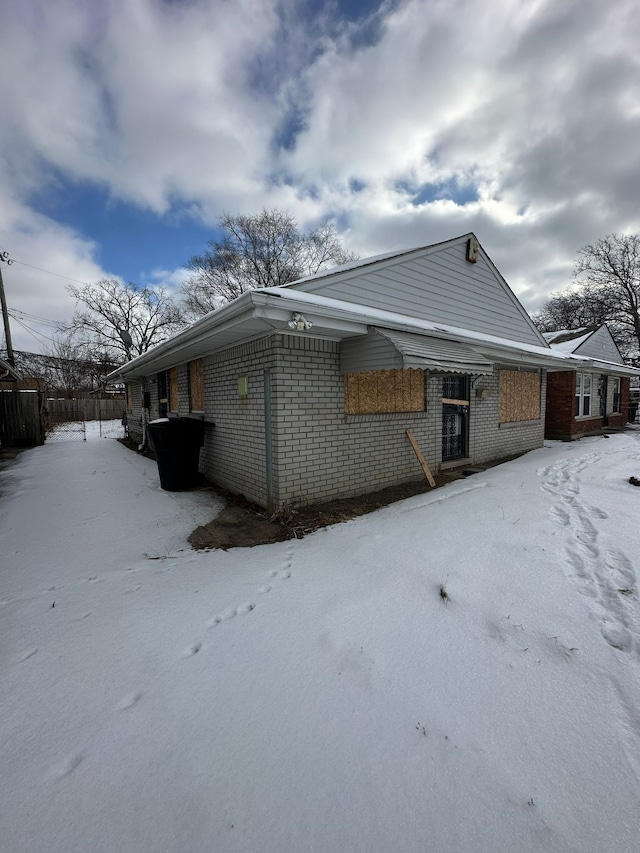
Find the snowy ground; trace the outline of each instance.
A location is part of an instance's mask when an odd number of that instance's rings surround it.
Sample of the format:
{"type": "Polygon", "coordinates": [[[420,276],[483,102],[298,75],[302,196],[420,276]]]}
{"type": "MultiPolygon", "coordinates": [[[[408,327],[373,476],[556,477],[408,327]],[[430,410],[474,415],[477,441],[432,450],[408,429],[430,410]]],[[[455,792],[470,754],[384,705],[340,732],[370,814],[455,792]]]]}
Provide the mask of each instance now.
{"type": "Polygon", "coordinates": [[[225,552],[195,553],[185,543],[190,530],[213,517],[216,499],[211,492],[167,493],[159,489],[156,465],[91,430],[87,441],[52,444],[26,452],[0,471],[0,850],[7,853],[200,853],[246,851],[331,853],[558,851],[636,853],[640,834],[640,629],[637,582],[639,489],[628,484],[629,475],[640,476],[640,432],[549,446],[513,462],[298,541],[225,552]]]}

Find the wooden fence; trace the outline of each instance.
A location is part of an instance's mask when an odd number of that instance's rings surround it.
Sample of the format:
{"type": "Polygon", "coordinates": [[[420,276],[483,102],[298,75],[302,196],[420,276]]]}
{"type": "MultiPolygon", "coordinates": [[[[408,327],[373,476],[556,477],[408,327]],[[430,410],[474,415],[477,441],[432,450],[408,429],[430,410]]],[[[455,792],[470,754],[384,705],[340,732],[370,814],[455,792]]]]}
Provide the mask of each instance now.
{"type": "Polygon", "coordinates": [[[80,417],[86,421],[96,420],[101,421],[117,419],[121,419],[126,405],[124,397],[103,399],[92,398],[86,399],[46,399],[44,405],[51,421],[58,423],[78,420],[80,417]]]}
{"type": "Polygon", "coordinates": [[[41,416],[41,394],[37,392],[22,391],[12,388],[10,389],[0,389],[0,447],[23,446],[35,446],[44,443],[44,433],[41,416]]]}

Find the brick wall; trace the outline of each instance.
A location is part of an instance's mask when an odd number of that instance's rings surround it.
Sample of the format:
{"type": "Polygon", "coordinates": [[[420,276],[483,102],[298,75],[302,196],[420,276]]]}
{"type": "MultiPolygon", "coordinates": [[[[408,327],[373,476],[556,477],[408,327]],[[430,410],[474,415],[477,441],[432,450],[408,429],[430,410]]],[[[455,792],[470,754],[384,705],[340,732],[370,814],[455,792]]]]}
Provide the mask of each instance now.
{"type": "MultiPolygon", "coordinates": [[[[472,388],[470,404],[469,455],[472,461],[479,464],[517,455],[542,446],[544,437],[546,382],[545,371],[541,373],[540,402],[540,417],[534,420],[499,424],[499,381],[500,369],[498,365],[491,376],[482,376],[476,384],[476,388],[481,388],[489,391],[489,397],[478,397],[472,388]]],[[[514,369],[505,365],[505,369],[514,369]]]]}
{"type": "MultiPolygon", "coordinates": [[[[356,495],[395,484],[421,479],[424,475],[405,433],[411,428],[428,463],[434,472],[440,464],[442,423],[441,416],[442,377],[425,375],[426,412],[345,416],[343,378],[340,370],[339,343],[278,333],[204,359],[205,392],[205,419],[216,423],[215,429],[209,432],[201,456],[201,470],[217,484],[264,506],[308,503],[356,495]],[[268,495],[265,420],[265,369],[269,369],[271,386],[272,436],[271,447],[272,493],[268,495]],[[246,375],[249,395],[243,400],[238,393],[238,378],[246,375]]],[[[483,377],[482,386],[490,389],[491,397],[481,399],[472,394],[470,406],[470,459],[479,463],[521,453],[542,445],[543,419],[517,424],[498,424],[498,373],[491,377],[483,377]]],[[[180,410],[183,404],[183,389],[180,381],[180,410]]]]}
{"type": "MultiPolygon", "coordinates": [[[[263,506],[268,505],[267,482],[267,464],[265,426],[265,369],[274,370],[274,357],[270,340],[265,337],[204,358],[204,419],[215,424],[215,428],[206,430],[205,443],[200,455],[200,469],[212,482],[237,494],[243,494],[249,499],[263,506]],[[247,376],[248,394],[242,399],[238,392],[238,378],[247,376]]],[[[188,412],[188,383],[184,388],[180,379],[180,412],[188,412]]]]}
{"type": "MultiPolygon", "coordinates": [[[[568,440],[599,432],[603,429],[603,420],[600,414],[600,375],[592,372],[591,417],[575,417],[575,399],[576,375],[574,371],[552,372],[548,376],[546,426],[545,434],[547,438],[568,440]]],[[[608,427],[620,427],[624,425],[628,414],[629,380],[621,377],[621,414],[612,414],[613,402],[613,384],[611,379],[608,383],[606,407],[608,427]]]]}
{"type": "Polygon", "coordinates": [[[340,366],[338,343],[281,335],[274,339],[277,378],[274,388],[274,452],[277,459],[276,492],[280,504],[300,504],[356,495],[395,484],[421,479],[424,475],[406,435],[406,429],[412,429],[425,458],[434,469],[439,457],[440,426],[434,402],[436,393],[442,396],[436,380],[427,382],[427,412],[405,414],[345,415],[343,381],[340,366]]]}
{"type": "MultiPolygon", "coordinates": [[[[216,425],[207,431],[200,457],[200,470],[214,483],[264,506],[280,507],[352,496],[425,477],[405,433],[411,429],[430,468],[437,472],[441,459],[442,421],[442,377],[425,374],[426,412],[345,416],[343,377],[340,371],[339,343],[281,333],[246,343],[204,358],[205,420],[216,425]],[[267,448],[265,412],[265,371],[269,371],[271,398],[271,465],[267,448]],[[240,396],[238,378],[247,377],[247,396],[240,396]]],[[[469,460],[478,464],[525,452],[542,445],[544,406],[539,420],[499,425],[499,370],[494,375],[482,377],[477,384],[486,391],[482,398],[471,392],[469,416],[469,460]]],[[[179,414],[189,414],[187,364],[178,366],[179,414]]],[[[152,416],[158,416],[157,382],[151,384],[152,416]]]]}

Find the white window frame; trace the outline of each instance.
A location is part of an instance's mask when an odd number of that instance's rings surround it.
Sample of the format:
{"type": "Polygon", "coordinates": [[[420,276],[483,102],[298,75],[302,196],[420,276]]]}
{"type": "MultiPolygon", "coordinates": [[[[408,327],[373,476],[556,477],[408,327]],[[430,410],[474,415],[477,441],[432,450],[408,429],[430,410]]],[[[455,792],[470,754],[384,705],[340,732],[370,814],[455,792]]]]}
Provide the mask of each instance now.
{"type": "Polygon", "coordinates": [[[576,373],[574,415],[576,419],[588,417],[592,417],[592,403],[593,377],[591,373],[576,373]]]}

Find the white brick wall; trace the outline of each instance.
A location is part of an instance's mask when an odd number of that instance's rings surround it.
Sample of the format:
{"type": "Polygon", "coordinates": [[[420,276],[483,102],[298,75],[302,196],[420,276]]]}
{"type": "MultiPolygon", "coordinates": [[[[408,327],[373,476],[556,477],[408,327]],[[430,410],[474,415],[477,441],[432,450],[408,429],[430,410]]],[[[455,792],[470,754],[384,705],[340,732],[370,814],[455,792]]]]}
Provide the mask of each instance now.
{"type": "MultiPolygon", "coordinates": [[[[405,433],[411,428],[430,468],[437,472],[441,459],[442,416],[441,411],[442,377],[425,374],[426,412],[416,413],[345,416],[338,343],[279,333],[204,358],[205,420],[216,424],[214,429],[208,429],[200,458],[200,470],[214,483],[259,504],[276,508],[291,504],[303,504],[356,495],[408,481],[421,479],[424,475],[405,433]],[[265,369],[270,371],[272,410],[272,499],[268,496],[265,418],[265,369]],[[249,395],[244,399],[238,394],[238,378],[246,375],[249,395]]],[[[539,420],[517,424],[498,424],[498,396],[499,370],[489,377],[482,377],[478,385],[491,391],[489,398],[479,399],[471,392],[469,456],[472,462],[481,463],[517,454],[542,445],[544,429],[544,407],[539,420]]],[[[188,377],[186,364],[178,367],[179,407],[181,416],[188,414],[188,377]]],[[[157,409],[157,385],[152,386],[152,412],[157,409]]]]}
{"type": "MultiPolygon", "coordinates": [[[[483,376],[477,386],[490,390],[490,396],[483,399],[476,397],[474,389],[471,393],[470,429],[469,454],[473,461],[479,464],[514,455],[542,446],[544,435],[546,389],[546,372],[543,371],[541,379],[541,410],[539,419],[533,421],[499,424],[499,366],[495,366],[492,376],[483,376]]],[[[503,368],[513,370],[512,366],[503,368]]]]}

